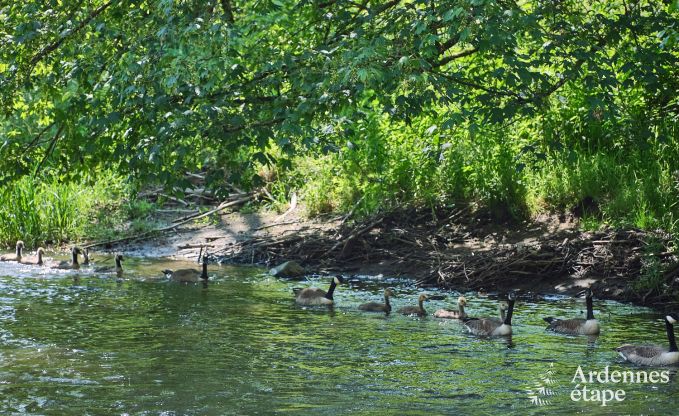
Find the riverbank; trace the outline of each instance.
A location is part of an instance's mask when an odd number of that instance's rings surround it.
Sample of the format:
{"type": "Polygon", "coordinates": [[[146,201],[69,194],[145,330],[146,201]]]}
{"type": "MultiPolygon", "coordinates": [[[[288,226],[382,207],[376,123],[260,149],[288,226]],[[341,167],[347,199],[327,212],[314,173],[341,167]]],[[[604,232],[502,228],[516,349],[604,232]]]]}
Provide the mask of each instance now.
{"type": "Polygon", "coordinates": [[[516,289],[526,294],[574,294],[586,287],[592,287],[599,298],[623,301],[665,309],[676,305],[679,298],[679,270],[670,235],[632,229],[606,229],[594,232],[581,232],[578,218],[573,215],[543,216],[530,221],[497,223],[486,213],[470,206],[437,210],[403,210],[354,222],[345,216],[322,217],[315,219],[304,218],[299,207],[281,215],[272,211],[215,213],[207,223],[190,222],[146,240],[127,242],[97,248],[122,251],[131,255],[196,259],[201,249],[206,249],[213,258],[221,263],[254,264],[271,267],[288,260],[298,261],[310,274],[337,273],[352,275],[410,276],[422,287],[442,287],[460,291],[484,290],[502,292],[516,289]]]}

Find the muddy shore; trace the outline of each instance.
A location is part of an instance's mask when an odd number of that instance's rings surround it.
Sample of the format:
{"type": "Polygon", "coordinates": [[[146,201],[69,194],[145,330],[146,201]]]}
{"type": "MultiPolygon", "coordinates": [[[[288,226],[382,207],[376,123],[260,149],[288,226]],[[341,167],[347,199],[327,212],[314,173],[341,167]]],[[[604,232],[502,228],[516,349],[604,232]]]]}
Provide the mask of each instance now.
{"type": "Polygon", "coordinates": [[[484,289],[496,292],[515,290],[527,295],[560,294],[573,295],[586,287],[592,287],[599,298],[631,302],[663,309],[675,307],[679,302],[679,273],[678,258],[673,249],[671,236],[662,233],[628,229],[608,229],[591,232],[581,232],[577,218],[570,216],[544,216],[531,221],[497,223],[486,213],[474,211],[473,207],[465,206],[438,210],[406,210],[356,221],[344,217],[304,218],[298,209],[283,215],[270,212],[244,213],[236,212],[215,214],[209,223],[188,223],[147,240],[104,246],[97,249],[120,250],[129,254],[158,257],[196,258],[201,248],[207,249],[212,259],[223,263],[254,264],[271,267],[287,260],[295,260],[304,266],[308,273],[339,273],[347,275],[377,275],[411,277],[422,287],[436,286],[461,291],[484,289]]]}

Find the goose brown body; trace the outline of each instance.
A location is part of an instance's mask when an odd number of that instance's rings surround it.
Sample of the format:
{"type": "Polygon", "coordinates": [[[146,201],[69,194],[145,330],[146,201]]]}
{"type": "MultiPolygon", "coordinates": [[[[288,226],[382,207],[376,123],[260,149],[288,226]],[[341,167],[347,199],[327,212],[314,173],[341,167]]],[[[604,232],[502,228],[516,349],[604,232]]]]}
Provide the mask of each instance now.
{"type": "Polygon", "coordinates": [[[71,270],[76,270],[80,269],[80,265],[78,261],[78,256],[81,252],[80,248],[74,246],[71,250],[71,261],[62,261],[58,263],[50,265],[50,267],[58,269],[71,270]]]}
{"type": "Polygon", "coordinates": [[[209,277],[207,273],[208,257],[203,255],[202,260],[202,269],[200,270],[189,268],[174,270],[164,270],[163,273],[167,276],[173,281],[183,283],[194,283],[202,281],[207,281],[209,277]]]}
{"type": "Polygon", "coordinates": [[[666,334],[669,342],[669,349],[654,345],[634,345],[626,344],[616,348],[616,350],[625,360],[638,365],[653,366],[659,366],[679,364],[679,349],[677,346],[673,329],[673,325],[679,320],[679,317],[675,314],[669,314],[665,319],[666,334]]]}
{"type": "Polygon", "coordinates": [[[24,242],[20,240],[16,242],[15,250],[15,254],[13,255],[8,255],[0,256],[0,261],[8,262],[9,261],[13,261],[21,263],[22,262],[23,254],[24,242]]]}
{"type": "Polygon", "coordinates": [[[334,292],[336,287],[344,281],[340,276],[335,276],[331,282],[330,286],[327,292],[319,288],[314,287],[301,289],[295,293],[295,300],[298,305],[330,305],[334,304],[334,292]]]}
{"type": "Polygon", "coordinates": [[[123,274],[122,262],[124,259],[123,255],[118,252],[115,256],[115,267],[100,267],[93,269],[97,273],[115,273],[120,278],[123,274]]]}
{"type": "Polygon", "coordinates": [[[501,321],[495,318],[469,318],[464,320],[464,323],[470,333],[479,336],[506,336],[512,334],[511,318],[512,319],[515,300],[511,295],[507,303],[508,305],[507,313],[503,321],[501,321]]]}
{"type": "Polygon", "coordinates": [[[586,319],[579,318],[567,319],[559,319],[551,317],[544,318],[545,321],[549,323],[547,330],[565,334],[578,335],[598,335],[600,331],[599,322],[594,318],[593,309],[593,295],[591,289],[586,289],[586,296],[587,314],[586,319]]]}
{"type": "Polygon", "coordinates": [[[44,255],[45,251],[44,248],[40,247],[37,249],[37,253],[35,257],[25,258],[23,260],[24,263],[28,264],[32,264],[36,265],[41,266],[45,264],[44,259],[44,255]]]}
{"type": "Polygon", "coordinates": [[[412,306],[404,307],[399,309],[398,312],[404,315],[413,315],[423,317],[427,315],[427,313],[423,305],[424,301],[428,300],[427,295],[421,294],[418,298],[418,307],[412,306]]]}
{"type": "Polygon", "coordinates": [[[388,314],[391,312],[392,308],[389,299],[394,295],[393,291],[389,289],[385,289],[384,294],[384,303],[374,302],[370,302],[359,305],[359,310],[370,312],[380,312],[388,314]]]}
{"type": "Polygon", "coordinates": [[[466,298],[461,295],[458,299],[458,310],[454,310],[440,309],[435,312],[434,316],[438,318],[453,319],[462,319],[468,317],[464,309],[467,303],[466,298]]]}

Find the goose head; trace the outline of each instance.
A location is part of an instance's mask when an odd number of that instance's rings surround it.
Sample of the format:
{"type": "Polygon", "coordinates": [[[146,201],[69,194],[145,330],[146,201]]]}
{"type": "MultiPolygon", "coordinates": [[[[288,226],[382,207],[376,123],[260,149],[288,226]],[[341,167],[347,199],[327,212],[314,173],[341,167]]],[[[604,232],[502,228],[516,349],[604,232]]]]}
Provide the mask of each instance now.
{"type": "Polygon", "coordinates": [[[464,296],[460,296],[458,299],[458,305],[461,306],[466,306],[467,302],[466,298],[464,296]]]}
{"type": "Polygon", "coordinates": [[[384,290],[384,296],[387,297],[396,297],[395,293],[390,289],[388,288],[384,290]]]}
{"type": "Polygon", "coordinates": [[[430,299],[429,298],[426,294],[422,294],[420,295],[419,296],[418,301],[421,303],[430,299]]]}
{"type": "Polygon", "coordinates": [[[679,315],[678,315],[675,313],[671,313],[667,315],[666,314],[665,319],[666,321],[673,325],[677,323],[678,320],[679,322],[679,315]]]}

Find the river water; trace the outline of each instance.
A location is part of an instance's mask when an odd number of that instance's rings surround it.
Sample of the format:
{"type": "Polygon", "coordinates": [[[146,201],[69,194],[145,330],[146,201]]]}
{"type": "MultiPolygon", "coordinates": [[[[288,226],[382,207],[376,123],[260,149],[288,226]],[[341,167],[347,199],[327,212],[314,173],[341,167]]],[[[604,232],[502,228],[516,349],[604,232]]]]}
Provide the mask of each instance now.
{"type": "MultiPolygon", "coordinates": [[[[623,362],[613,349],[620,344],[650,342],[667,345],[662,316],[653,310],[594,299],[595,313],[603,328],[599,338],[565,336],[544,331],[543,316],[583,317],[584,300],[561,297],[531,298],[519,295],[513,319],[514,334],[511,339],[482,339],[469,335],[458,321],[363,313],[356,308],[361,302],[380,300],[383,288],[392,287],[397,294],[394,306],[414,305],[419,291],[410,280],[368,276],[352,277],[336,291],[335,308],[296,306],[291,288],[315,285],[327,289],[328,277],[313,277],[302,283],[273,278],[260,268],[210,265],[210,285],[181,285],[164,280],[160,271],[166,268],[197,267],[192,263],[144,258],[125,258],[126,278],[122,283],[113,276],[84,271],[60,271],[0,262],[0,414],[71,415],[107,415],[350,414],[536,414],[676,414],[679,403],[676,369],[636,367],[623,362]],[[587,380],[585,398],[576,378],[578,366],[588,378],[589,371],[651,372],[668,371],[666,382],[640,383],[587,380]],[[613,394],[622,389],[625,400],[607,402],[583,400],[613,394]]],[[[474,316],[495,316],[497,298],[468,294],[468,312],[474,316]]],[[[447,296],[425,304],[430,314],[440,307],[453,307],[458,293],[428,289],[429,294],[447,296]]],[[[98,257],[104,264],[113,264],[109,258],[98,257]]]]}

